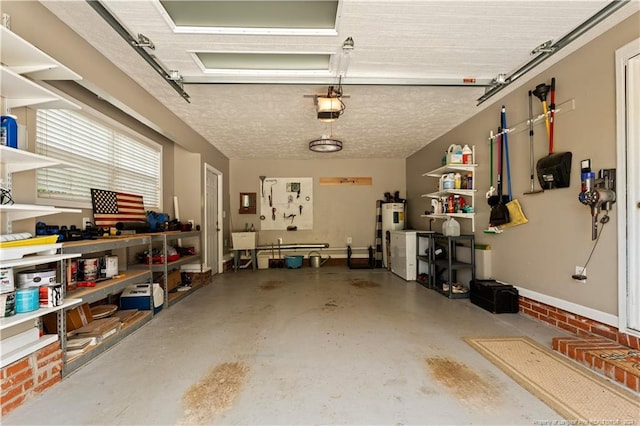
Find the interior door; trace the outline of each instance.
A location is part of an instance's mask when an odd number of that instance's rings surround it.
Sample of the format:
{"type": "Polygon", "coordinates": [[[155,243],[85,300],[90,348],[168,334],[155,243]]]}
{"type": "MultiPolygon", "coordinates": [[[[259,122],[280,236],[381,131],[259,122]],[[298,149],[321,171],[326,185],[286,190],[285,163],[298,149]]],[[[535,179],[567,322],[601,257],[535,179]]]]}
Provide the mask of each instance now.
{"type": "Polygon", "coordinates": [[[219,187],[218,183],[219,179],[219,174],[214,168],[205,163],[205,257],[205,261],[207,266],[211,267],[213,275],[219,272],[219,250],[220,230],[218,212],[219,187]]]}
{"type": "Polygon", "coordinates": [[[619,209],[618,213],[619,229],[618,235],[619,271],[619,299],[620,327],[625,330],[640,331],[640,266],[638,262],[640,255],[640,120],[636,117],[640,117],[640,38],[616,51],[617,93],[617,105],[618,161],[619,175],[622,179],[622,186],[618,186],[619,209]]]}

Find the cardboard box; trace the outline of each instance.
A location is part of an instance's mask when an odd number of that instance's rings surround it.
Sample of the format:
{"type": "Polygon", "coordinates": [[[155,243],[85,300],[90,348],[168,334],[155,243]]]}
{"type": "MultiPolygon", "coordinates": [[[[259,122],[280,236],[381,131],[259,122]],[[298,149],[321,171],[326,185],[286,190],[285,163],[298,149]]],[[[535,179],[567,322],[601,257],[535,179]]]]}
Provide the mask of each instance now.
{"type": "Polygon", "coordinates": [[[168,273],[167,280],[167,287],[168,291],[171,291],[176,288],[181,284],[181,271],[176,269],[168,273]]]}
{"type": "MultiPolygon", "coordinates": [[[[88,304],[83,304],[83,305],[67,310],[66,317],[66,322],[67,332],[76,330],[92,322],[93,319],[90,308],[88,304]]],[[[57,334],[57,313],[54,312],[42,317],[42,320],[45,328],[49,334],[57,334]]]]}
{"type": "Polygon", "coordinates": [[[118,318],[110,317],[107,318],[95,320],[77,330],[77,334],[83,337],[96,337],[99,342],[117,333],[121,329],[122,324],[118,318]]]}
{"type": "Polygon", "coordinates": [[[93,319],[90,308],[89,304],[85,303],[78,307],[68,310],[66,318],[67,326],[67,332],[75,330],[87,325],[93,321],[93,319]]]}
{"type": "Polygon", "coordinates": [[[181,271],[185,274],[190,278],[191,287],[196,286],[205,285],[209,283],[212,276],[212,271],[210,267],[203,267],[202,272],[198,269],[197,271],[191,270],[181,271]]]}

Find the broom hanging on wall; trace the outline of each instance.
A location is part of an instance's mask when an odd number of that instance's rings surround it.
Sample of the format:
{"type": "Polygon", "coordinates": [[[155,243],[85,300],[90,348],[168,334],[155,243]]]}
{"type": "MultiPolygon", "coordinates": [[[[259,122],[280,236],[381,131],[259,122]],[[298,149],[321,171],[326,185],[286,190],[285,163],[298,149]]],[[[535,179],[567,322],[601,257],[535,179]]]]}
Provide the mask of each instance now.
{"type": "Polygon", "coordinates": [[[528,223],[528,220],[524,214],[521,206],[518,200],[513,198],[512,192],[511,177],[509,152],[508,141],[508,129],[506,119],[506,108],[503,104],[501,111],[501,124],[504,133],[503,136],[507,173],[508,201],[506,204],[509,214],[509,222],[500,225],[499,228],[502,229],[528,223]]]}

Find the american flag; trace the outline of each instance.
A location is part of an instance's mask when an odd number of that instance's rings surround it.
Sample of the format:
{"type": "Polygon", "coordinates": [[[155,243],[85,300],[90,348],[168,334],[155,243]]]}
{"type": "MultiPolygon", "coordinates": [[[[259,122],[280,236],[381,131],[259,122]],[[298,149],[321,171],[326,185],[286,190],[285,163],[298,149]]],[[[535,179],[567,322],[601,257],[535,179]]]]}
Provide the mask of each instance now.
{"type": "Polygon", "coordinates": [[[115,227],[117,222],[146,222],[147,220],[143,202],[143,197],[138,195],[95,189],[91,189],[92,201],[93,206],[94,224],[97,227],[115,227]]]}

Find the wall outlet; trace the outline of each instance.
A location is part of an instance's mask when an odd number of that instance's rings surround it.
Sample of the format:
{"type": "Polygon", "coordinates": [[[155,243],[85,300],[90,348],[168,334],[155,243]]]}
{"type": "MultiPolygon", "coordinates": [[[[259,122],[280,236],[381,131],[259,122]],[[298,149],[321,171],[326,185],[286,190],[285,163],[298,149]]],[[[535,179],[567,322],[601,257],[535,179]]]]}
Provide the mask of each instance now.
{"type": "Polygon", "coordinates": [[[284,238],[280,237],[277,239],[278,243],[278,244],[282,244],[283,243],[283,239],[284,238]]]}
{"type": "Polygon", "coordinates": [[[82,220],[82,224],[81,228],[84,229],[86,228],[87,224],[87,223],[91,223],[91,221],[90,217],[83,217],[82,220]]]}
{"type": "Polygon", "coordinates": [[[347,237],[346,239],[346,243],[348,244],[352,244],[352,237],[347,237]]]}
{"type": "Polygon", "coordinates": [[[193,228],[195,225],[194,220],[192,219],[191,219],[187,221],[189,225],[190,224],[193,228]]]}
{"type": "MultiPolygon", "coordinates": [[[[587,271],[585,267],[581,266],[576,266],[575,269],[575,275],[578,276],[582,276],[586,277],[587,275],[587,271]]],[[[582,283],[586,283],[586,279],[582,280],[574,278],[574,280],[582,283]]]]}

